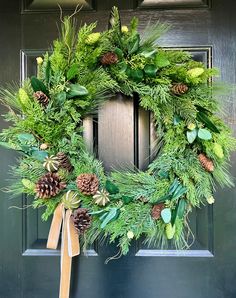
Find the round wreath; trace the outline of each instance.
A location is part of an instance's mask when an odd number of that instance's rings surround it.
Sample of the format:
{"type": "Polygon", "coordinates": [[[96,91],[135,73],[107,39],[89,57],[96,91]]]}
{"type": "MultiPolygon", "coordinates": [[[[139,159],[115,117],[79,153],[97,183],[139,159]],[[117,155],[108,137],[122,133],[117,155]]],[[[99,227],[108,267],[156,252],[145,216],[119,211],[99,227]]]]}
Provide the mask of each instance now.
{"type": "Polygon", "coordinates": [[[110,242],[117,241],[123,255],[127,254],[132,239],[138,239],[142,236],[148,244],[164,247],[171,238],[176,248],[180,249],[188,247],[188,232],[187,215],[195,207],[214,202],[213,191],[216,181],[221,185],[232,186],[232,180],[226,168],[230,153],[235,147],[236,143],[229,128],[217,114],[220,106],[216,96],[216,89],[210,81],[213,75],[217,74],[217,69],[208,69],[203,63],[194,61],[187,51],[166,50],[156,45],[156,41],[169,27],[159,23],[148,26],[140,37],[137,30],[138,20],[134,17],[129,27],[121,25],[118,9],[114,8],[109,23],[109,29],[103,32],[94,32],[97,23],[83,25],[78,31],[73,17],[65,17],[62,23],[61,37],[53,42],[53,51],[37,58],[37,75],[25,80],[20,88],[15,86],[1,90],[1,101],[9,110],[4,118],[13,125],[1,132],[1,145],[21,152],[18,165],[11,168],[16,181],[8,189],[15,195],[23,193],[34,196],[33,207],[47,207],[41,219],[47,220],[61,202],[66,209],[73,210],[72,219],[82,238],[86,236],[86,245],[108,236],[110,242]],[[158,154],[146,171],[133,170],[115,171],[109,174],[105,174],[102,163],[91,155],[86,148],[83,138],[83,117],[94,114],[108,98],[117,91],[131,97],[135,93],[139,94],[141,106],[152,113],[159,140],[158,154]]]}

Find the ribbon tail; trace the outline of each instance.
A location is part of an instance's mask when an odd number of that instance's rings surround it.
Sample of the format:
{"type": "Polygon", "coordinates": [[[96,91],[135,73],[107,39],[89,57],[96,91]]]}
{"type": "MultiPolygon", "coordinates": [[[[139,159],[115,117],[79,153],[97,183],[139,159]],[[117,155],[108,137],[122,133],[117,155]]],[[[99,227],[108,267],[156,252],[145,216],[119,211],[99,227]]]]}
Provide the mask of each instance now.
{"type": "Polygon", "coordinates": [[[47,244],[47,248],[52,249],[56,249],[58,245],[62,221],[63,220],[64,206],[61,204],[59,204],[55,210],[54,213],[50,229],[47,244]]]}
{"type": "Polygon", "coordinates": [[[68,244],[68,253],[70,257],[73,257],[80,254],[80,248],[79,237],[78,233],[70,216],[70,217],[67,222],[67,226],[68,244]]]}
{"type": "Polygon", "coordinates": [[[65,216],[65,218],[63,222],[62,235],[61,260],[61,266],[60,289],[60,293],[59,298],[69,298],[70,289],[71,269],[72,261],[72,257],[79,254],[80,253],[79,240],[78,234],[71,219],[71,210],[67,210],[65,216]]]}

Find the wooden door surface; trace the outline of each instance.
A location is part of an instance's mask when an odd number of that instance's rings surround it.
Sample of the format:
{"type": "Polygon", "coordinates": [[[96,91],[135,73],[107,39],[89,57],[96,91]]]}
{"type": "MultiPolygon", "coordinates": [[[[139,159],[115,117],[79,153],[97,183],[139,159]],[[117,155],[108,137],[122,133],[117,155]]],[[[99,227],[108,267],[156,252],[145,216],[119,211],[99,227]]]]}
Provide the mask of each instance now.
{"type": "MultiPolygon", "coordinates": [[[[60,21],[57,2],[61,3],[66,13],[70,13],[79,1],[85,5],[78,16],[80,23],[98,21],[98,30],[104,30],[107,26],[110,8],[114,5],[119,6],[123,25],[127,24],[134,15],[140,19],[140,32],[149,22],[164,21],[171,25],[169,32],[160,40],[160,44],[168,48],[180,48],[191,52],[196,60],[203,61],[208,67],[215,66],[220,68],[222,80],[235,83],[236,20],[235,15],[236,3],[232,0],[140,0],[117,1],[95,0],[82,1],[76,0],[60,1],[38,0],[5,1],[0,0],[0,70],[0,85],[14,81],[18,82],[36,71],[36,57],[41,55],[58,35],[56,23],[60,21]]],[[[191,226],[196,238],[194,244],[189,250],[177,251],[170,248],[162,251],[158,247],[147,248],[141,242],[134,242],[127,257],[104,264],[106,258],[117,253],[116,245],[112,246],[108,245],[99,246],[97,243],[86,252],[87,256],[82,256],[73,259],[71,290],[71,297],[92,298],[236,298],[236,240],[235,189],[217,190],[215,208],[207,207],[192,214],[190,220],[191,226]]],[[[51,298],[58,297],[60,262],[59,251],[46,250],[46,241],[50,223],[41,223],[40,212],[29,209],[20,210],[29,200],[23,196],[10,200],[8,193],[1,192],[0,211],[0,298],[51,298]]],[[[138,107],[138,97],[131,99],[118,95],[106,104],[93,122],[90,118],[85,121],[85,136],[91,150],[96,150],[107,170],[132,163],[142,169],[146,167],[152,154],[155,141],[149,114],[138,107]]],[[[7,183],[9,166],[15,163],[17,157],[10,151],[1,148],[0,184],[3,189],[7,183]]],[[[232,92],[224,102],[228,115],[225,120],[235,129],[235,96],[232,92]]],[[[236,171],[236,159],[234,154],[231,171],[234,175],[236,171]]],[[[1,129],[8,125],[1,120],[1,129]]],[[[1,106],[1,115],[5,111],[1,106]]]]}

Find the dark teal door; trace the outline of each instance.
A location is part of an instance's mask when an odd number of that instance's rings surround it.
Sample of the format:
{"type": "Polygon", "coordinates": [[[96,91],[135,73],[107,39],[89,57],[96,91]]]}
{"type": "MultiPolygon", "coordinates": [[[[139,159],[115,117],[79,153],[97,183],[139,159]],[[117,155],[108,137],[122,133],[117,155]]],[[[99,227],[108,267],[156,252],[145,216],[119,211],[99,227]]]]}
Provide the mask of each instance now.
{"type": "MultiPolygon", "coordinates": [[[[194,244],[189,250],[179,251],[145,247],[141,242],[134,242],[129,255],[106,265],[104,263],[108,257],[117,253],[116,246],[100,246],[96,244],[86,252],[87,256],[81,256],[73,260],[73,267],[71,287],[71,297],[88,298],[236,298],[236,240],[235,189],[216,191],[216,202],[213,208],[209,207],[198,211],[191,216],[191,226],[196,238],[194,244]]],[[[171,0],[85,1],[27,0],[0,1],[0,84],[20,80],[34,73],[36,67],[35,58],[48,48],[57,35],[56,21],[60,22],[57,2],[64,4],[65,11],[69,13],[79,1],[84,3],[83,11],[78,15],[79,21],[87,23],[98,20],[98,29],[106,28],[110,8],[114,5],[120,6],[122,21],[125,26],[134,14],[139,17],[141,31],[149,21],[154,22],[160,19],[171,24],[172,28],[160,42],[163,46],[188,50],[194,55],[195,59],[203,61],[209,67],[213,64],[221,69],[222,80],[235,83],[236,58],[235,54],[236,42],[236,20],[235,15],[236,3],[232,0],[208,0],[171,0]]],[[[0,209],[0,298],[51,298],[58,297],[60,261],[59,251],[46,250],[46,240],[50,223],[40,223],[40,213],[29,209],[18,209],[31,202],[25,196],[10,200],[8,194],[1,192],[0,209]],[[8,208],[15,206],[19,208],[8,208]]],[[[147,165],[149,153],[154,154],[153,149],[155,141],[150,115],[138,108],[136,97],[132,102],[119,95],[108,103],[98,115],[98,122],[87,118],[84,123],[86,140],[91,149],[95,149],[108,170],[112,166],[117,167],[131,162],[144,169],[147,165]]],[[[6,187],[8,177],[8,167],[16,162],[16,157],[12,152],[1,149],[1,166],[0,177],[1,187],[6,187]]],[[[235,128],[235,104],[236,96],[232,92],[227,99],[225,108],[229,115],[226,120],[235,128]]],[[[235,155],[233,158],[232,174],[236,173],[235,155]]],[[[8,125],[1,121],[1,129],[8,125]]],[[[1,107],[1,115],[5,108],[1,107]]]]}

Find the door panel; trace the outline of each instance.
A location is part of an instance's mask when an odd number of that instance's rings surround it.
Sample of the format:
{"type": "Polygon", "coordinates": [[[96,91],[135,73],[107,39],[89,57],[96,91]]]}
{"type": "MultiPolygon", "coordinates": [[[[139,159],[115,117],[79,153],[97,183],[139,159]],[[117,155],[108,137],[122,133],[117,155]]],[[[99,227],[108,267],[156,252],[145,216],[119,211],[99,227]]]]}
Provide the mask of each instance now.
{"type": "MultiPolygon", "coordinates": [[[[175,251],[170,247],[166,250],[146,246],[141,242],[134,242],[128,256],[104,265],[106,258],[117,253],[116,245],[105,245],[101,246],[97,243],[86,252],[87,256],[74,257],[71,287],[71,297],[96,298],[160,298],[176,297],[181,298],[236,298],[236,287],[235,283],[236,271],[235,251],[236,237],[234,229],[236,222],[232,206],[235,206],[235,189],[228,190],[217,190],[215,208],[209,207],[198,210],[191,215],[190,224],[196,238],[194,245],[189,250],[175,251]]],[[[88,23],[98,20],[98,30],[106,29],[110,6],[117,5],[121,8],[122,23],[127,25],[132,16],[138,16],[140,20],[140,32],[144,29],[150,19],[152,23],[158,20],[169,22],[172,27],[165,37],[160,40],[161,46],[190,50],[196,59],[210,65],[221,67],[222,79],[235,83],[235,22],[234,13],[236,5],[232,0],[225,1],[217,0],[210,2],[206,0],[179,0],[173,1],[151,0],[127,1],[85,1],[84,10],[79,13],[79,21],[88,23]]],[[[28,209],[23,210],[7,209],[14,205],[20,207],[31,202],[29,198],[18,198],[10,201],[7,194],[2,193],[0,204],[0,231],[2,236],[0,243],[0,297],[7,298],[19,297],[26,298],[57,297],[59,282],[59,250],[53,251],[45,249],[47,235],[50,223],[41,223],[39,211],[28,209]]],[[[108,171],[123,164],[130,167],[134,164],[144,170],[152,158],[155,151],[155,137],[151,115],[138,107],[138,97],[128,99],[118,95],[104,106],[99,113],[98,119],[88,119],[84,121],[85,131],[84,135],[90,150],[94,150],[104,162],[105,166],[108,171]]],[[[3,45],[0,50],[2,59],[1,65],[5,72],[0,72],[0,83],[24,78],[35,73],[36,69],[35,58],[43,52],[58,35],[55,23],[59,21],[56,5],[57,1],[34,1],[22,0],[20,5],[10,3],[0,4],[1,41],[3,45]],[[19,53],[21,58],[21,68],[19,64],[19,53]]],[[[12,152],[1,149],[1,186],[6,185],[5,181],[8,164],[15,164],[15,157],[12,152]]],[[[235,96],[232,92],[224,106],[229,113],[228,121],[235,129],[235,96]]],[[[64,8],[69,10],[74,1],[64,1],[64,8]]],[[[236,159],[234,154],[232,172],[236,174],[236,159]]],[[[5,127],[6,123],[1,122],[1,128],[5,127]]]]}

